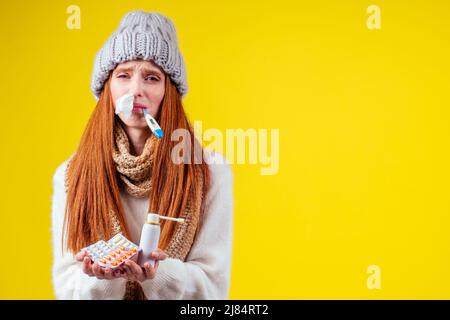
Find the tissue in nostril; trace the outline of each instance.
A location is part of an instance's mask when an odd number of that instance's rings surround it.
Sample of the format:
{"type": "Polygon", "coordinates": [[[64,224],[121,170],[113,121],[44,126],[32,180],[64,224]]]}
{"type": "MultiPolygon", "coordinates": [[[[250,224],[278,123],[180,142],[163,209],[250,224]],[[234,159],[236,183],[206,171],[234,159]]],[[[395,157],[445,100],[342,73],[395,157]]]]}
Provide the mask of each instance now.
{"type": "Polygon", "coordinates": [[[125,118],[126,119],[130,118],[132,113],[133,107],[134,95],[132,94],[125,94],[117,99],[116,102],[115,107],[116,105],[115,112],[117,114],[122,113],[125,118]]]}

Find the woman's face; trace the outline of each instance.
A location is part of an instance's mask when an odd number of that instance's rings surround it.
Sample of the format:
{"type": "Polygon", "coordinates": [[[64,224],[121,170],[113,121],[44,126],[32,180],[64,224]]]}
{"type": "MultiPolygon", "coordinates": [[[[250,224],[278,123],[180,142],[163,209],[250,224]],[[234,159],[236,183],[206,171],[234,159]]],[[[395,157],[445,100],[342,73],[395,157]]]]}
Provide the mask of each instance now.
{"type": "MultiPolygon", "coordinates": [[[[113,99],[114,109],[116,106],[116,100],[120,97],[126,94],[134,94],[134,106],[140,105],[145,107],[154,118],[157,114],[164,96],[165,90],[165,74],[163,70],[152,61],[136,60],[124,62],[120,64],[113,70],[110,83],[111,93],[113,99]]],[[[122,113],[119,113],[119,117],[126,126],[136,128],[148,128],[141,108],[134,108],[130,118],[125,119],[122,113]]]]}

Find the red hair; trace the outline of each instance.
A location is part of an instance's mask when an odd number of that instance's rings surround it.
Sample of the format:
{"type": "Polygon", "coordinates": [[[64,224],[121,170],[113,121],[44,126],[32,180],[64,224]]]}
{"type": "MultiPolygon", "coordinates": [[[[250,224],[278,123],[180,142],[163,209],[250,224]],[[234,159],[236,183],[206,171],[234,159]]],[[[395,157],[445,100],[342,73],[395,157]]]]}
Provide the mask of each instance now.
{"type": "MultiPolygon", "coordinates": [[[[105,85],[98,102],[89,120],[78,147],[68,169],[68,186],[66,211],[64,227],[68,250],[75,253],[87,246],[101,239],[108,239],[113,236],[112,224],[110,210],[114,211],[125,236],[129,238],[129,233],[124,216],[124,212],[119,195],[119,181],[112,155],[114,143],[114,121],[120,121],[114,113],[109,78],[105,85]]],[[[171,157],[171,151],[177,142],[171,140],[171,135],[174,130],[182,128],[188,130],[192,145],[199,144],[194,135],[192,127],[186,116],[181,100],[181,96],[169,77],[165,76],[165,94],[156,119],[164,130],[164,136],[158,143],[155,149],[155,156],[151,173],[152,185],[150,199],[149,211],[172,217],[179,217],[185,208],[189,197],[194,197],[200,184],[204,196],[209,188],[210,175],[208,166],[206,162],[194,163],[194,152],[190,152],[190,162],[178,164],[173,163],[171,157]]],[[[167,246],[174,231],[174,223],[166,223],[162,220],[159,247],[164,250],[167,246]]],[[[202,203],[200,215],[205,210],[202,203]]]]}

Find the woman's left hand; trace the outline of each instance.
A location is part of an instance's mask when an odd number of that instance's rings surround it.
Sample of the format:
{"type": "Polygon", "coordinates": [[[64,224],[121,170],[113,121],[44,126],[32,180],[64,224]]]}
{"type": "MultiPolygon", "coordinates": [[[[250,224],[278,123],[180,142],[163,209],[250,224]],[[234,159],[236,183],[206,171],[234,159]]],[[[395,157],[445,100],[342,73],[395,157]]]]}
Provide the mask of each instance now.
{"type": "Polygon", "coordinates": [[[161,249],[157,249],[151,253],[151,258],[155,260],[154,267],[148,262],[144,264],[144,267],[142,267],[133,261],[131,260],[126,261],[120,269],[124,272],[120,276],[129,280],[137,281],[142,282],[148,279],[153,279],[155,276],[159,261],[163,261],[167,258],[167,254],[161,249]]]}

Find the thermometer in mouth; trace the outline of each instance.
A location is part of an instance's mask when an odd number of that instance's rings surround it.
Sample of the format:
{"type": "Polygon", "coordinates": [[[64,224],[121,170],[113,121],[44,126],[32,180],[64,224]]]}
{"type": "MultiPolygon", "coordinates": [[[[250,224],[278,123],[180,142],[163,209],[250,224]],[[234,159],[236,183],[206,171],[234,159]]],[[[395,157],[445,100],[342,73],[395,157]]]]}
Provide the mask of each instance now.
{"type": "MultiPolygon", "coordinates": [[[[116,100],[116,108],[115,113],[117,114],[122,113],[125,119],[129,119],[131,116],[133,110],[134,96],[133,94],[127,94],[122,96],[116,100]]],[[[141,109],[144,115],[145,120],[147,124],[155,136],[160,140],[163,136],[163,132],[162,130],[156,121],[148,112],[145,107],[141,109]]]]}
{"type": "Polygon", "coordinates": [[[146,120],[147,124],[156,137],[160,139],[163,137],[163,132],[162,130],[156,121],[148,112],[144,107],[143,111],[145,120],[146,120]]]}

